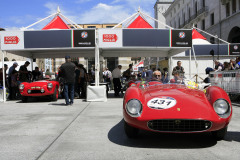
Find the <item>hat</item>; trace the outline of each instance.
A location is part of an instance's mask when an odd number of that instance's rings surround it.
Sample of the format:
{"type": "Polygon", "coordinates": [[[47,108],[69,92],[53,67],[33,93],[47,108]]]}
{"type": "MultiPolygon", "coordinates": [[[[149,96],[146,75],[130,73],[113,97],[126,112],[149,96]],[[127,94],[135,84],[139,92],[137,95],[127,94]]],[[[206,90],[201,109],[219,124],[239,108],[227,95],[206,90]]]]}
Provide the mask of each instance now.
{"type": "Polygon", "coordinates": [[[25,64],[30,64],[30,62],[28,61],[26,61],[25,64]]]}
{"type": "Polygon", "coordinates": [[[15,62],[12,64],[18,66],[18,64],[19,63],[15,62]]]}
{"type": "Polygon", "coordinates": [[[65,56],[65,59],[70,59],[70,56],[65,56]]]}

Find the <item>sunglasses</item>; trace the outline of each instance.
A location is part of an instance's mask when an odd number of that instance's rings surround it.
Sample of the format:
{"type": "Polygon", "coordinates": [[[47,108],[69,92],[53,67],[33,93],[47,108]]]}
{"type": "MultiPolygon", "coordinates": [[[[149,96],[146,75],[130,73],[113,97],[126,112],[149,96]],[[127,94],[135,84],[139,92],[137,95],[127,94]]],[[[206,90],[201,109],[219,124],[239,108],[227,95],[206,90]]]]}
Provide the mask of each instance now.
{"type": "Polygon", "coordinates": [[[160,77],[162,75],[155,75],[155,77],[160,77]]]}

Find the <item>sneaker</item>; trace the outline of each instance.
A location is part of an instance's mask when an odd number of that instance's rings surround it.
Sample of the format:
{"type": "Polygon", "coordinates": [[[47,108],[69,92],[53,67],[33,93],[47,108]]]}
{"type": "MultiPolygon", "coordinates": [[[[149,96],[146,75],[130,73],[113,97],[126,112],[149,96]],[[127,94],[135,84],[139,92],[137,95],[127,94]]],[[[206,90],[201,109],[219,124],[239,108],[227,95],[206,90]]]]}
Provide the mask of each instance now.
{"type": "Polygon", "coordinates": [[[71,107],[73,104],[73,102],[70,102],[71,107]]]}

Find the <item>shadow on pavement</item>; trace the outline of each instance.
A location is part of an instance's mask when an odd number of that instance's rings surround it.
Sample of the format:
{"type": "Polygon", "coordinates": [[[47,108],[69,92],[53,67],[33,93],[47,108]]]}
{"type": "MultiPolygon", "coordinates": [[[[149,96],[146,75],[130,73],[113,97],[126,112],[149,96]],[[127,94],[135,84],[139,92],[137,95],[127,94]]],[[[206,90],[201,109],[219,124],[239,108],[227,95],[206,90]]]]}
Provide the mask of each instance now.
{"type": "Polygon", "coordinates": [[[177,149],[181,149],[200,148],[204,148],[211,147],[217,144],[217,141],[213,139],[210,133],[206,133],[184,134],[178,134],[160,133],[144,131],[140,130],[138,138],[134,139],[130,139],[125,135],[124,128],[124,124],[122,119],[119,123],[112,128],[111,129],[108,134],[108,139],[112,142],[119,145],[131,147],[142,148],[160,148],[177,149]]]}
{"type": "Polygon", "coordinates": [[[112,99],[113,98],[117,98],[121,99],[125,96],[123,95],[125,94],[119,93],[119,96],[115,96],[114,93],[108,93],[107,99],[108,98],[112,99]]]}
{"type": "Polygon", "coordinates": [[[22,100],[19,100],[15,103],[28,103],[32,102],[36,103],[47,102],[51,102],[51,99],[48,97],[28,97],[28,98],[27,102],[22,102],[22,100]]]}
{"type": "Polygon", "coordinates": [[[240,142],[240,132],[236,131],[228,131],[227,136],[225,138],[226,141],[235,141],[240,142]]]}

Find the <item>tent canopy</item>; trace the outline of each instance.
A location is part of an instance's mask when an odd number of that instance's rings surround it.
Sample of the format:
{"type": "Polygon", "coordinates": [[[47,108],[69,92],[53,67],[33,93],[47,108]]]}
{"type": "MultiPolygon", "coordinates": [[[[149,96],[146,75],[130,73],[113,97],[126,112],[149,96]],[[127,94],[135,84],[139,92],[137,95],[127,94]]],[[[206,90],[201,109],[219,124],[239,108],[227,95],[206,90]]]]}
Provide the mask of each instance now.
{"type": "Polygon", "coordinates": [[[127,28],[153,28],[148,22],[139,15],[127,28]]]}
{"type": "Polygon", "coordinates": [[[61,17],[57,16],[53,19],[52,20],[52,21],[47,24],[43,29],[42,27],[42,30],[57,29],[70,29],[70,27],[63,21],[61,17]]]}

